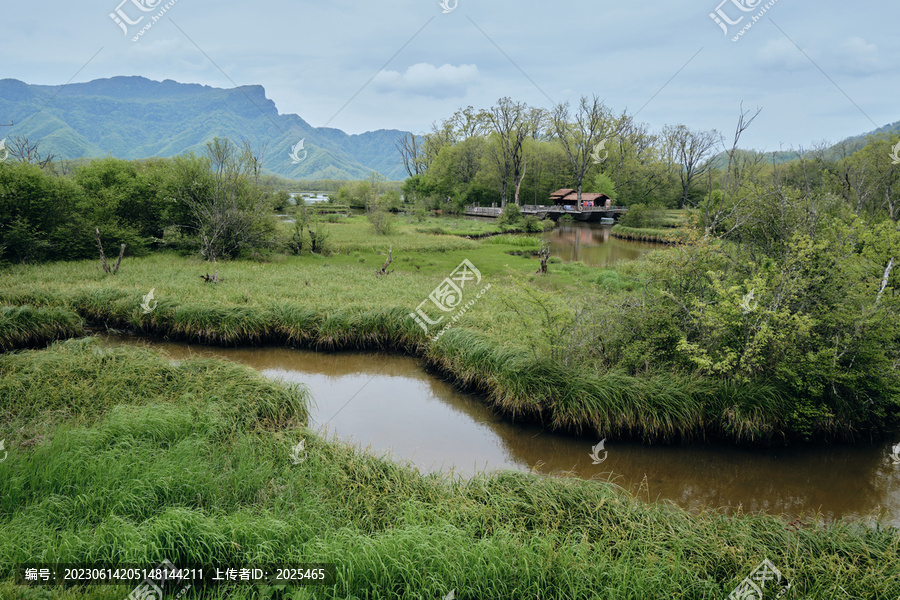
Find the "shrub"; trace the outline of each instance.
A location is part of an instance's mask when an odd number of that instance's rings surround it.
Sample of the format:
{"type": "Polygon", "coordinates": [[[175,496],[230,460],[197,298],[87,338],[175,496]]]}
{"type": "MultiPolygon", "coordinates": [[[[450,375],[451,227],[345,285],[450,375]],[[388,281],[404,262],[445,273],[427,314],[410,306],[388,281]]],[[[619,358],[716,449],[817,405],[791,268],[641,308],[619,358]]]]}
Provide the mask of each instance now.
{"type": "Polygon", "coordinates": [[[543,225],[537,217],[533,215],[527,215],[524,220],[524,227],[525,231],[531,233],[535,233],[542,232],[544,229],[543,225]]]}
{"type": "Polygon", "coordinates": [[[619,220],[620,224],[627,227],[638,228],[659,228],[663,227],[665,220],[665,212],[660,208],[655,206],[638,203],[630,206],[628,210],[619,220]]]}
{"type": "Polygon", "coordinates": [[[523,217],[519,206],[515,204],[507,204],[502,210],[502,212],[498,220],[498,224],[503,225],[514,225],[520,222],[523,217]]]}

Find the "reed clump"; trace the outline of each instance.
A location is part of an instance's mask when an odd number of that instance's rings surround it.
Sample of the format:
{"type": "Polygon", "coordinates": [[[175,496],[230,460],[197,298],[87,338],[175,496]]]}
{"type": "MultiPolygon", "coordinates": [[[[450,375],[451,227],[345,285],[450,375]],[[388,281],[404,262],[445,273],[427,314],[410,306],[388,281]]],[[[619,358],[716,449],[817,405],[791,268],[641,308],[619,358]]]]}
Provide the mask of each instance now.
{"type": "Polygon", "coordinates": [[[612,227],[610,234],[619,238],[628,240],[670,244],[674,244],[686,241],[687,235],[684,230],[680,229],[635,228],[617,224],[612,227]]]}
{"type": "Polygon", "coordinates": [[[81,317],[73,311],[64,308],[36,307],[26,306],[0,306],[0,353],[23,348],[38,347],[56,341],[84,335],[83,323],[81,317]]]}

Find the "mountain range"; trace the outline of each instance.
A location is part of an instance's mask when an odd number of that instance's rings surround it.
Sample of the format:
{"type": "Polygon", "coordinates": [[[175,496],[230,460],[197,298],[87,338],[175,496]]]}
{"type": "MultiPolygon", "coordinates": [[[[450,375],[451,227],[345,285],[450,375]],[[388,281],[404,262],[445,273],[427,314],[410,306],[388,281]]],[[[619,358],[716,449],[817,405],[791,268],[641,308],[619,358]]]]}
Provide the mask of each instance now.
{"type": "Polygon", "coordinates": [[[0,79],[0,123],[15,123],[12,127],[1,129],[3,136],[23,136],[40,143],[40,150],[62,159],[91,158],[109,156],[124,159],[174,156],[188,152],[203,153],[207,142],[215,137],[228,138],[237,143],[247,139],[255,150],[265,143],[264,167],[269,172],[290,179],[366,179],[373,170],[392,180],[405,180],[406,172],[394,142],[407,133],[399,130],[380,130],[351,135],[334,128],[315,128],[295,114],[280,114],[261,86],[255,85],[226,89],[166,80],[160,82],[137,76],[127,76],[56,86],[33,85],[14,79],[0,79]]]}
{"type": "MultiPolygon", "coordinates": [[[[287,179],[311,179],[353,180],[366,179],[373,170],[394,181],[404,180],[407,175],[394,141],[408,133],[400,130],[380,130],[351,135],[334,128],[315,128],[296,114],[280,114],[262,86],[254,85],[225,89],[165,80],[160,82],[137,76],[122,76],[57,86],[33,85],[14,79],[0,79],[0,124],[15,122],[12,127],[1,130],[4,136],[23,136],[40,143],[41,150],[62,159],[94,158],[108,156],[124,159],[170,157],[189,152],[203,154],[207,142],[215,137],[228,138],[237,143],[247,139],[255,150],[265,144],[264,169],[287,179]]],[[[834,158],[865,146],[867,134],[900,134],[900,121],[862,135],[848,138],[826,151],[826,156],[834,158]]],[[[796,150],[768,153],[769,161],[784,162],[798,157],[796,150]]],[[[718,164],[725,159],[720,155],[713,161],[718,164]]]]}

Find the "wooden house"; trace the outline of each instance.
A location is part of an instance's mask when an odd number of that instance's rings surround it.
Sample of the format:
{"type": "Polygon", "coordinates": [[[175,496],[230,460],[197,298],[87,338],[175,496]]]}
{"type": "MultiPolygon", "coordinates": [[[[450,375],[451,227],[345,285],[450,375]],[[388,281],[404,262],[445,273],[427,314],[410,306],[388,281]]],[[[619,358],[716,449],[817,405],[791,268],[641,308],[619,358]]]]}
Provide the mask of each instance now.
{"type": "MultiPolygon", "coordinates": [[[[562,188],[550,194],[550,203],[555,206],[563,206],[567,210],[579,210],[577,196],[577,190],[566,188],[562,188]]],[[[582,209],[589,210],[597,209],[608,210],[611,208],[611,198],[605,194],[590,193],[582,192],[581,197],[582,205],[582,209]]]]}

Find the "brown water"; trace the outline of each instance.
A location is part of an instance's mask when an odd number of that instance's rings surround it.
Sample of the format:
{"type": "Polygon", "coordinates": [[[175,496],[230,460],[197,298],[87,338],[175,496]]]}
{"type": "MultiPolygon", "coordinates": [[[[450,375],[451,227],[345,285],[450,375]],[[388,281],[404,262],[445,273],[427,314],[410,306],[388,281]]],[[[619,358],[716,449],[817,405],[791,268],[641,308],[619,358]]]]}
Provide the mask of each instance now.
{"type": "Polygon", "coordinates": [[[651,251],[667,247],[660,244],[622,240],[610,235],[611,226],[592,223],[576,223],[558,224],[557,228],[545,233],[544,237],[550,244],[551,254],[566,262],[581,261],[590,266],[606,267],[623,260],[633,260],[651,251]]]}
{"type": "Polygon", "coordinates": [[[144,344],[165,350],[175,360],[195,355],[220,357],[249,365],[271,378],[307,384],[314,398],[311,426],[378,454],[414,464],[422,472],[438,470],[468,476],[480,471],[514,469],[614,481],[646,500],[668,500],[696,513],[706,507],[742,508],[746,512],[762,511],[807,520],[817,511],[827,520],[843,517],[861,518],[883,510],[892,524],[900,527],[900,465],[891,464],[890,444],[858,446],[832,445],[789,450],[749,451],[714,445],[680,446],[650,446],[606,440],[604,461],[595,466],[589,453],[599,440],[561,436],[533,427],[512,424],[493,414],[477,396],[462,393],[423,370],[413,358],[373,353],[328,354],[279,348],[251,348],[229,349],[151,341],[125,337],[105,336],[108,344],[144,344]]]}
{"type": "MultiPolygon", "coordinates": [[[[633,260],[651,251],[669,247],[667,245],[618,239],[610,235],[611,225],[575,221],[570,223],[558,223],[556,228],[540,235],[550,244],[551,255],[565,262],[581,261],[590,266],[607,267],[620,261],[633,260]]],[[[495,218],[466,216],[465,220],[476,220],[496,222],[495,218]]]]}

